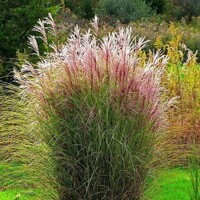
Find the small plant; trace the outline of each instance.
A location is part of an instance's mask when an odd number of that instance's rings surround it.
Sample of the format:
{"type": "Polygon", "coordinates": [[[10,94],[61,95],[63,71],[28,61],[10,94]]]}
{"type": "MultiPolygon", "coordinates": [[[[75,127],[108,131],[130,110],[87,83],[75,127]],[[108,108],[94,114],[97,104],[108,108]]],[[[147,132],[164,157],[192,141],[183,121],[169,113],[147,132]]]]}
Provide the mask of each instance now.
{"type": "Polygon", "coordinates": [[[14,199],[15,200],[20,200],[22,196],[21,194],[17,194],[14,199]]]}
{"type": "Polygon", "coordinates": [[[192,191],[188,191],[190,192],[190,199],[193,200],[200,200],[200,153],[199,146],[196,144],[194,144],[193,147],[190,158],[189,163],[190,171],[190,178],[192,186],[192,191]]]}

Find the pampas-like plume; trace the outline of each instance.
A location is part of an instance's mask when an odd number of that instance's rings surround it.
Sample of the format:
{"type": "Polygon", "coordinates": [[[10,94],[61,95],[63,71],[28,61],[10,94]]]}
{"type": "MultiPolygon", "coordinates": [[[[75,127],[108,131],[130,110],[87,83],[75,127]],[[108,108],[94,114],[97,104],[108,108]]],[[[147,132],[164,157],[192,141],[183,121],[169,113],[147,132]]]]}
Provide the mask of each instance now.
{"type": "MultiPolygon", "coordinates": [[[[48,44],[46,31],[45,26],[45,22],[47,22],[43,20],[39,20],[37,25],[34,26],[33,31],[39,32],[41,35],[41,37],[38,37],[42,39],[45,44],[48,44]]],[[[49,19],[50,21],[50,18],[49,19]]]]}
{"type": "Polygon", "coordinates": [[[50,25],[50,27],[48,27],[49,33],[55,36],[57,35],[57,28],[52,16],[50,12],[48,15],[48,17],[46,17],[45,23],[48,25],[50,25]]]}
{"type": "Polygon", "coordinates": [[[94,32],[97,36],[99,29],[99,20],[96,14],[94,18],[94,19],[91,23],[91,24],[94,29],[94,32]]]}
{"type": "MultiPolygon", "coordinates": [[[[45,77],[49,76],[53,77],[56,73],[57,83],[60,80],[65,81],[69,88],[67,88],[66,93],[69,93],[78,87],[82,87],[93,90],[98,90],[99,85],[109,79],[111,94],[113,97],[117,94],[121,96],[132,96],[135,92],[139,92],[141,96],[149,104],[157,105],[156,110],[154,106],[150,106],[148,113],[153,113],[158,118],[163,115],[159,114],[165,106],[159,106],[160,97],[159,96],[161,92],[160,83],[160,78],[167,62],[167,58],[159,52],[156,52],[151,59],[146,60],[144,66],[140,66],[138,61],[141,59],[139,53],[146,45],[147,41],[142,38],[140,38],[137,43],[137,39],[132,37],[132,31],[130,28],[122,29],[117,33],[115,32],[105,37],[100,41],[100,45],[97,45],[96,37],[91,34],[90,30],[84,34],[81,34],[79,29],[77,26],[71,34],[67,44],[63,45],[61,49],[57,50],[57,53],[48,53],[44,61],[38,62],[36,71],[38,72],[31,75],[30,80],[25,73],[22,74],[23,80],[26,79],[26,82],[23,81],[24,86],[32,92],[33,88],[40,88],[41,92],[50,89],[44,87],[45,77]]],[[[34,38],[34,49],[36,49],[37,45],[35,45],[36,40],[34,38]]],[[[43,35],[44,30],[42,29],[41,34],[43,35]]],[[[132,102],[132,107],[134,107],[134,102],[132,102]]],[[[145,107],[143,112],[146,112],[145,107]]],[[[22,71],[24,70],[22,66],[22,71]]]]}
{"type": "Polygon", "coordinates": [[[29,39],[28,43],[30,48],[31,49],[35,52],[37,56],[40,56],[38,45],[37,41],[36,40],[35,36],[32,35],[28,37],[28,41],[29,39]]]}

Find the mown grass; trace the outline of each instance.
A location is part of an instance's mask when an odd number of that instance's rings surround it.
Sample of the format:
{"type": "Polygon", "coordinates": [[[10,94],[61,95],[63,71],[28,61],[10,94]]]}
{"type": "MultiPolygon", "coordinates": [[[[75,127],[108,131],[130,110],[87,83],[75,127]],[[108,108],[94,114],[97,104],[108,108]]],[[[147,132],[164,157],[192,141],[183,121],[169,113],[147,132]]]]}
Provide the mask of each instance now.
{"type": "Polygon", "coordinates": [[[0,199],[5,200],[35,200],[35,197],[38,192],[34,190],[27,190],[29,191],[22,189],[7,189],[9,190],[1,191],[0,194],[0,199]]]}
{"type": "MultiPolygon", "coordinates": [[[[15,182],[11,180],[14,178],[16,179],[20,179],[20,176],[23,176],[23,174],[22,174],[17,177],[10,177],[10,180],[6,188],[2,183],[2,181],[0,181],[0,199],[3,200],[35,200],[36,196],[41,192],[37,189],[33,188],[32,189],[30,188],[26,189],[22,187],[24,186],[18,186],[16,187],[17,188],[11,187],[12,189],[9,188],[10,186],[15,185],[15,182]]],[[[21,168],[23,167],[19,164],[15,164],[17,163],[3,166],[1,164],[0,169],[0,177],[2,177],[7,173],[9,173],[9,176],[12,176],[12,171],[16,171],[14,170],[20,171],[20,167],[21,168]]],[[[27,178],[28,180],[28,177],[27,178]]]]}
{"type": "MultiPolygon", "coordinates": [[[[153,188],[150,192],[150,193],[155,195],[156,196],[150,199],[153,200],[190,200],[189,192],[192,188],[190,177],[190,171],[187,169],[177,168],[173,168],[175,169],[169,169],[163,170],[161,171],[160,176],[156,182],[156,186],[151,187],[153,188]]],[[[12,200],[16,199],[23,200],[34,200],[36,194],[40,192],[41,191],[34,189],[30,190],[32,189],[27,190],[23,188],[10,189],[2,190],[1,185],[0,186],[0,195],[0,199],[5,200],[12,200]]],[[[0,173],[2,173],[2,166],[0,166],[0,173]]]]}
{"type": "Polygon", "coordinates": [[[176,168],[175,169],[171,169],[163,170],[161,173],[157,183],[156,182],[157,187],[154,187],[153,191],[150,191],[155,194],[157,195],[151,200],[190,200],[189,191],[190,190],[192,189],[190,178],[190,171],[186,169],[176,168]]]}

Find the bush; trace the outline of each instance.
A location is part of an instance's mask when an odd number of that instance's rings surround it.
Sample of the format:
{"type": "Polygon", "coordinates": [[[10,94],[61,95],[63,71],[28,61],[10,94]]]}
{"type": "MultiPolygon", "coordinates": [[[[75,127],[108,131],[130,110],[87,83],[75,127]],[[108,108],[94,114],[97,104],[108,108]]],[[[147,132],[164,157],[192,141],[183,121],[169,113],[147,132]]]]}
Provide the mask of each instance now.
{"type": "Polygon", "coordinates": [[[192,19],[192,17],[198,17],[200,14],[200,1],[198,0],[172,0],[167,3],[167,4],[165,12],[167,15],[169,21],[180,20],[183,18],[187,19],[187,21],[191,21],[192,19]]]}
{"type": "Polygon", "coordinates": [[[183,11],[183,16],[188,16],[189,19],[192,20],[190,19],[194,16],[196,17],[200,15],[200,1],[198,0],[181,0],[180,2],[179,0],[179,5],[182,7],[183,11]]]}
{"type": "Polygon", "coordinates": [[[96,5],[97,5],[97,1],[91,0],[80,0],[76,1],[70,0],[66,0],[64,4],[66,7],[70,9],[73,13],[82,18],[89,19],[93,18],[94,17],[94,13],[96,5]]]}
{"type": "Polygon", "coordinates": [[[151,9],[155,9],[157,14],[163,14],[166,8],[167,1],[165,0],[146,0],[146,2],[153,8],[151,9]]]}
{"type": "Polygon", "coordinates": [[[111,17],[111,18],[120,20],[123,23],[127,23],[131,21],[134,21],[139,19],[148,18],[153,15],[153,12],[149,5],[146,4],[145,1],[139,0],[134,1],[130,0],[102,0],[100,3],[100,10],[103,15],[106,15],[111,17]]]}

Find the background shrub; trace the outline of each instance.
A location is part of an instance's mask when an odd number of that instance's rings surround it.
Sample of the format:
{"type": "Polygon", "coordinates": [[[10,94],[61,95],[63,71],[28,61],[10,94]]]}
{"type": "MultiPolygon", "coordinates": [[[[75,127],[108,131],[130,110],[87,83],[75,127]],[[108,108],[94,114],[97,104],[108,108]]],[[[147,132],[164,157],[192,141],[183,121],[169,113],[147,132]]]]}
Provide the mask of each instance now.
{"type": "Polygon", "coordinates": [[[89,0],[81,0],[75,1],[68,0],[64,1],[64,3],[65,7],[70,9],[73,13],[82,18],[89,19],[93,18],[95,13],[95,7],[97,3],[97,1],[89,0]]]}
{"type": "Polygon", "coordinates": [[[196,17],[200,15],[200,4],[199,0],[172,0],[168,2],[167,5],[165,12],[167,15],[168,20],[174,20],[178,21],[182,19],[180,18],[184,18],[188,20],[186,21],[191,21],[191,20],[193,16],[196,17]]]}
{"type": "Polygon", "coordinates": [[[193,16],[195,16],[195,17],[200,15],[200,1],[198,0],[180,0],[178,4],[180,5],[183,10],[183,16],[187,16],[189,19],[190,21],[193,16]]]}
{"type": "Polygon", "coordinates": [[[163,14],[166,8],[167,2],[166,0],[146,0],[147,4],[149,4],[150,5],[152,9],[156,10],[156,13],[159,14],[163,14]]]}
{"type": "Polygon", "coordinates": [[[144,18],[148,18],[153,15],[153,12],[151,8],[145,1],[139,0],[134,1],[130,0],[102,0],[100,3],[100,9],[104,15],[110,16],[111,18],[120,20],[123,23],[127,23],[131,21],[133,21],[144,18]]]}

